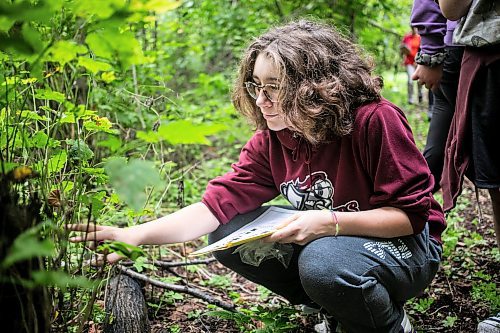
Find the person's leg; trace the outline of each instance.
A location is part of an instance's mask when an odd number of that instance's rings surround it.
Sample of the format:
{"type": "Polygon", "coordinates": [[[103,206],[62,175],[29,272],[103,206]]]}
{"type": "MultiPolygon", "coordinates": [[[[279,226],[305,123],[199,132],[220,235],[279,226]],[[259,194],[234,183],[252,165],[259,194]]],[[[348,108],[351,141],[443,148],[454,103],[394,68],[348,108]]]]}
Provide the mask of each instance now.
{"type": "Polygon", "coordinates": [[[500,142],[500,112],[498,112],[498,105],[500,105],[500,60],[498,60],[480,70],[476,75],[470,95],[472,151],[474,174],[473,182],[479,188],[488,189],[490,195],[492,206],[494,226],[496,234],[497,243],[500,247],[499,223],[500,219],[500,196],[499,192],[500,184],[500,156],[498,146],[498,142],[500,142]]]}
{"type": "Polygon", "coordinates": [[[431,239],[427,229],[418,235],[392,239],[385,239],[341,236],[337,237],[326,237],[315,240],[305,246],[299,257],[299,271],[303,287],[311,299],[329,312],[348,332],[399,332],[404,317],[403,304],[409,299],[423,292],[432,280],[438,269],[441,255],[441,246],[431,239]]]}
{"type": "Polygon", "coordinates": [[[428,119],[429,121],[432,117],[434,104],[434,94],[431,89],[428,89],[428,112],[427,110],[428,119]]]}
{"type": "MultiPolygon", "coordinates": [[[[286,269],[281,262],[274,258],[265,260],[257,267],[242,262],[239,253],[234,253],[236,247],[220,251],[215,251],[213,254],[217,260],[227,267],[251,281],[264,286],[270,290],[284,297],[293,304],[309,304],[311,301],[303,289],[300,281],[297,264],[298,260],[298,255],[301,249],[299,245],[294,245],[294,252],[289,265],[286,269]]],[[[269,207],[263,206],[249,213],[236,216],[233,220],[226,224],[221,226],[209,235],[209,243],[211,244],[223,238],[252,221],[268,209],[269,207]]]]}
{"type": "Polygon", "coordinates": [[[415,67],[412,65],[408,65],[410,64],[406,65],[407,79],[407,89],[408,103],[411,104],[415,103],[413,96],[414,90],[413,92],[414,82],[412,79],[412,76],[415,70],[415,67]]]}
{"type": "Polygon", "coordinates": [[[434,98],[433,115],[430,122],[427,137],[427,141],[423,153],[435,181],[433,192],[440,190],[440,183],[444,160],[444,151],[449,130],[455,109],[455,105],[461,61],[463,53],[463,47],[448,47],[446,50],[447,56],[443,66],[443,73],[440,85],[438,90],[434,92],[434,98]]]}
{"type": "MultiPolygon", "coordinates": [[[[418,103],[421,104],[422,104],[423,100],[423,86],[418,83],[418,81],[414,81],[416,85],[418,96],[418,103]]],[[[416,70],[416,65],[414,65],[415,67],[416,70]]]]}
{"type": "Polygon", "coordinates": [[[497,189],[489,189],[489,192],[491,200],[492,205],[493,215],[494,228],[497,242],[497,245],[500,249],[500,188],[495,188],[497,189]]]}

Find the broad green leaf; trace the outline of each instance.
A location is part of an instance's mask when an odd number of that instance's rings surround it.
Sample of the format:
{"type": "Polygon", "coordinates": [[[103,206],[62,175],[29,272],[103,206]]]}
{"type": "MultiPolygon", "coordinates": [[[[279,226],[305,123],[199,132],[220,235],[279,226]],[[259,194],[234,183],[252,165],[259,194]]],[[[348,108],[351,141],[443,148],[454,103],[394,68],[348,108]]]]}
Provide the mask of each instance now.
{"type": "Polygon", "coordinates": [[[16,21],[15,18],[3,16],[0,16],[0,31],[3,31],[7,32],[11,27],[14,23],[16,21]]]}
{"type": "Polygon", "coordinates": [[[78,287],[81,288],[92,288],[96,285],[97,281],[92,281],[82,276],[73,276],[65,272],[61,271],[33,271],[31,275],[35,283],[39,285],[52,286],[56,286],[60,288],[64,291],[68,288],[78,287]]]}
{"type": "Polygon", "coordinates": [[[120,10],[126,5],[126,1],[114,0],[82,0],[80,1],[73,1],[71,6],[75,15],[86,18],[91,18],[95,17],[99,19],[105,19],[111,17],[115,12],[120,10]]]}
{"type": "Polygon", "coordinates": [[[46,144],[47,145],[49,138],[44,132],[39,131],[35,133],[35,134],[32,138],[32,143],[33,147],[40,148],[45,148],[46,144]]]}
{"type": "Polygon", "coordinates": [[[101,78],[104,82],[109,83],[110,83],[116,80],[116,77],[113,71],[108,71],[110,72],[104,72],[101,74],[101,78]]]}
{"type": "Polygon", "coordinates": [[[20,165],[17,163],[7,162],[3,162],[3,160],[1,164],[0,162],[0,172],[8,173],[11,170],[15,168],[20,165]]]}
{"type": "Polygon", "coordinates": [[[91,73],[96,74],[101,71],[108,71],[112,69],[112,66],[108,63],[100,61],[95,60],[87,57],[79,57],[78,60],[78,65],[84,67],[91,72],[91,73]]]}
{"type": "Polygon", "coordinates": [[[152,11],[158,14],[162,14],[168,11],[175,9],[180,6],[183,2],[176,0],[150,0],[145,2],[135,0],[137,1],[132,1],[132,6],[131,4],[132,9],[146,11],[152,11]]]}
{"type": "Polygon", "coordinates": [[[225,129],[225,125],[216,125],[194,124],[185,120],[181,120],[168,123],[168,124],[160,126],[158,132],[161,137],[173,144],[200,144],[211,145],[211,143],[205,136],[212,135],[225,129]]]}
{"type": "Polygon", "coordinates": [[[32,28],[29,24],[25,23],[22,28],[22,36],[27,43],[31,46],[34,52],[39,53],[44,49],[46,42],[44,42],[41,34],[36,29],[32,28]]]}
{"type": "Polygon", "coordinates": [[[60,141],[49,137],[43,132],[39,131],[35,133],[31,139],[32,141],[32,145],[37,148],[47,148],[45,147],[51,148],[55,148],[60,146],[60,141]]]}
{"type": "Polygon", "coordinates": [[[76,123],[75,116],[73,113],[62,113],[60,118],[59,121],[61,123],[76,123]]]}
{"type": "Polygon", "coordinates": [[[102,140],[97,143],[97,146],[101,147],[105,147],[109,148],[111,152],[116,152],[121,146],[122,148],[122,142],[119,136],[109,135],[108,136],[106,140],[102,140]]]}
{"type": "Polygon", "coordinates": [[[20,112],[20,117],[23,119],[27,119],[44,121],[49,120],[47,119],[49,118],[40,116],[39,114],[33,111],[29,110],[24,110],[20,112]]]}
{"type": "Polygon", "coordinates": [[[74,188],[74,182],[70,181],[62,181],[61,183],[61,187],[63,191],[63,192],[68,193],[74,188]]]}
{"type": "Polygon", "coordinates": [[[124,256],[132,260],[135,260],[141,256],[145,256],[145,252],[139,247],[133,245],[118,241],[105,241],[105,243],[99,246],[97,250],[101,252],[116,253],[122,256],[124,256]]]}
{"type": "Polygon", "coordinates": [[[163,140],[162,136],[157,132],[151,131],[137,131],[136,134],[137,138],[142,140],[148,143],[157,143],[163,140]]]}
{"type": "Polygon", "coordinates": [[[66,143],[68,146],[68,156],[71,160],[76,161],[87,161],[93,158],[94,154],[93,152],[88,145],[84,141],[80,139],[76,140],[71,139],[66,139],[66,143]]]}
{"type": "Polygon", "coordinates": [[[109,177],[109,182],[121,199],[132,208],[137,211],[143,208],[147,199],[145,191],[147,186],[156,186],[161,185],[161,179],[158,171],[155,167],[153,162],[135,159],[128,162],[128,164],[124,158],[117,158],[116,157],[108,160],[105,165],[105,170],[109,177]]]}
{"type": "Polygon", "coordinates": [[[17,262],[30,259],[37,257],[51,257],[55,255],[55,247],[53,242],[47,239],[41,240],[38,234],[38,228],[31,228],[19,235],[14,241],[8,252],[8,255],[4,259],[1,265],[4,269],[9,267],[17,262]]]}
{"type": "Polygon", "coordinates": [[[62,103],[66,101],[65,95],[59,92],[46,89],[37,89],[35,93],[35,98],[39,99],[52,100],[57,102],[62,103]]]}
{"type": "Polygon", "coordinates": [[[66,151],[62,150],[56,154],[49,159],[46,165],[45,166],[44,161],[39,161],[35,166],[35,170],[42,173],[44,172],[46,167],[47,176],[48,175],[50,175],[56,172],[59,172],[65,165],[67,161],[67,155],[66,151]]]}
{"type": "Polygon", "coordinates": [[[71,61],[77,58],[79,53],[86,53],[87,51],[86,47],[82,45],[77,44],[73,41],[61,40],[52,46],[49,51],[49,60],[54,62],[58,62],[62,66],[71,61]]]}
{"type": "Polygon", "coordinates": [[[87,130],[92,131],[111,133],[115,133],[116,131],[112,129],[111,130],[112,124],[107,117],[92,116],[91,119],[84,122],[84,126],[87,130]]]}
{"type": "Polygon", "coordinates": [[[144,63],[146,59],[143,54],[139,41],[135,37],[132,32],[127,31],[120,32],[109,29],[103,29],[103,30],[91,33],[86,37],[86,42],[94,53],[100,57],[112,60],[115,56],[117,60],[122,66],[122,68],[127,69],[133,64],[139,64],[144,63]]]}

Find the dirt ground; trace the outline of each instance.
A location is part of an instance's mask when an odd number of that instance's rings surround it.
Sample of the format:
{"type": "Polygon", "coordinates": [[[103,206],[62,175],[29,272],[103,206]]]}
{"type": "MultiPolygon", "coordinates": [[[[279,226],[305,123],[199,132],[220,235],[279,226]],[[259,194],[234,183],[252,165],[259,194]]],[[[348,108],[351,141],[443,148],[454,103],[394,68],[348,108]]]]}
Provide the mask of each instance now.
{"type": "MultiPolygon", "coordinates": [[[[471,296],[474,280],[470,278],[479,271],[492,277],[492,281],[496,284],[496,291],[498,295],[498,273],[500,269],[500,262],[491,255],[491,251],[496,245],[488,196],[486,192],[479,192],[479,201],[482,209],[483,223],[472,222],[478,217],[476,194],[471,184],[466,181],[457,216],[463,216],[460,226],[481,235],[484,241],[472,244],[466,239],[457,238],[455,250],[450,253],[446,264],[442,266],[430,288],[421,296],[415,299],[406,307],[414,326],[420,332],[447,332],[468,333],[475,332],[479,321],[490,315],[488,304],[471,296]],[[433,298],[432,305],[426,302],[433,298]]],[[[189,333],[210,332],[244,332],[256,327],[265,326],[258,320],[253,320],[247,324],[246,328],[232,320],[202,314],[208,311],[220,309],[209,309],[206,302],[188,295],[161,300],[162,289],[146,287],[146,299],[155,306],[150,306],[150,317],[153,333],[181,332],[189,333]]],[[[186,277],[190,284],[217,298],[234,303],[234,295],[238,295],[236,303],[241,308],[249,308],[253,305],[261,304],[266,307],[276,308],[289,306],[284,300],[274,294],[270,294],[263,298],[258,286],[238,276],[216,262],[200,266],[196,271],[183,268],[172,269],[165,276],[172,276],[176,274],[180,277],[186,277]],[[221,282],[203,286],[203,282],[218,275],[228,277],[221,282]]],[[[319,321],[315,315],[303,315],[299,313],[291,319],[298,327],[282,332],[314,332],[313,327],[319,321]]]]}

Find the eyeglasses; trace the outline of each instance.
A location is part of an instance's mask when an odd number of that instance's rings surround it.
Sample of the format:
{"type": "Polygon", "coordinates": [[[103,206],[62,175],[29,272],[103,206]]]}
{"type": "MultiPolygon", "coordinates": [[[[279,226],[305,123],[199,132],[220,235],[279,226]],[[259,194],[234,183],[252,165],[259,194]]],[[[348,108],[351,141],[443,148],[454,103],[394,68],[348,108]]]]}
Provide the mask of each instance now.
{"type": "Polygon", "coordinates": [[[275,103],[278,101],[279,91],[279,85],[270,83],[262,85],[259,85],[253,82],[244,82],[247,91],[252,98],[257,99],[261,91],[262,90],[263,90],[265,97],[272,102],[275,103]]]}

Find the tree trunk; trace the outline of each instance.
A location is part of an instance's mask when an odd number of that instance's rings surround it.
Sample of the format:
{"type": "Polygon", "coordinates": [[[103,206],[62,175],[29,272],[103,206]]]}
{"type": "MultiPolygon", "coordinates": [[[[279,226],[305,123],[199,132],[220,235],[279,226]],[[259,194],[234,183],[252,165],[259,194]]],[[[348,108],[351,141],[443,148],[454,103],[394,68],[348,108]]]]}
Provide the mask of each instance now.
{"type": "Polygon", "coordinates": [[[120,273],[111,278],[108,284],[105,302],[107,317],[106,323],[104,329],[104,333],[119,333],[123,332],[132,333],[150,333],[150,325],[147,313],[146,303],[140,286],[138,282],[132,278],[124,274],[120,273]]]}

